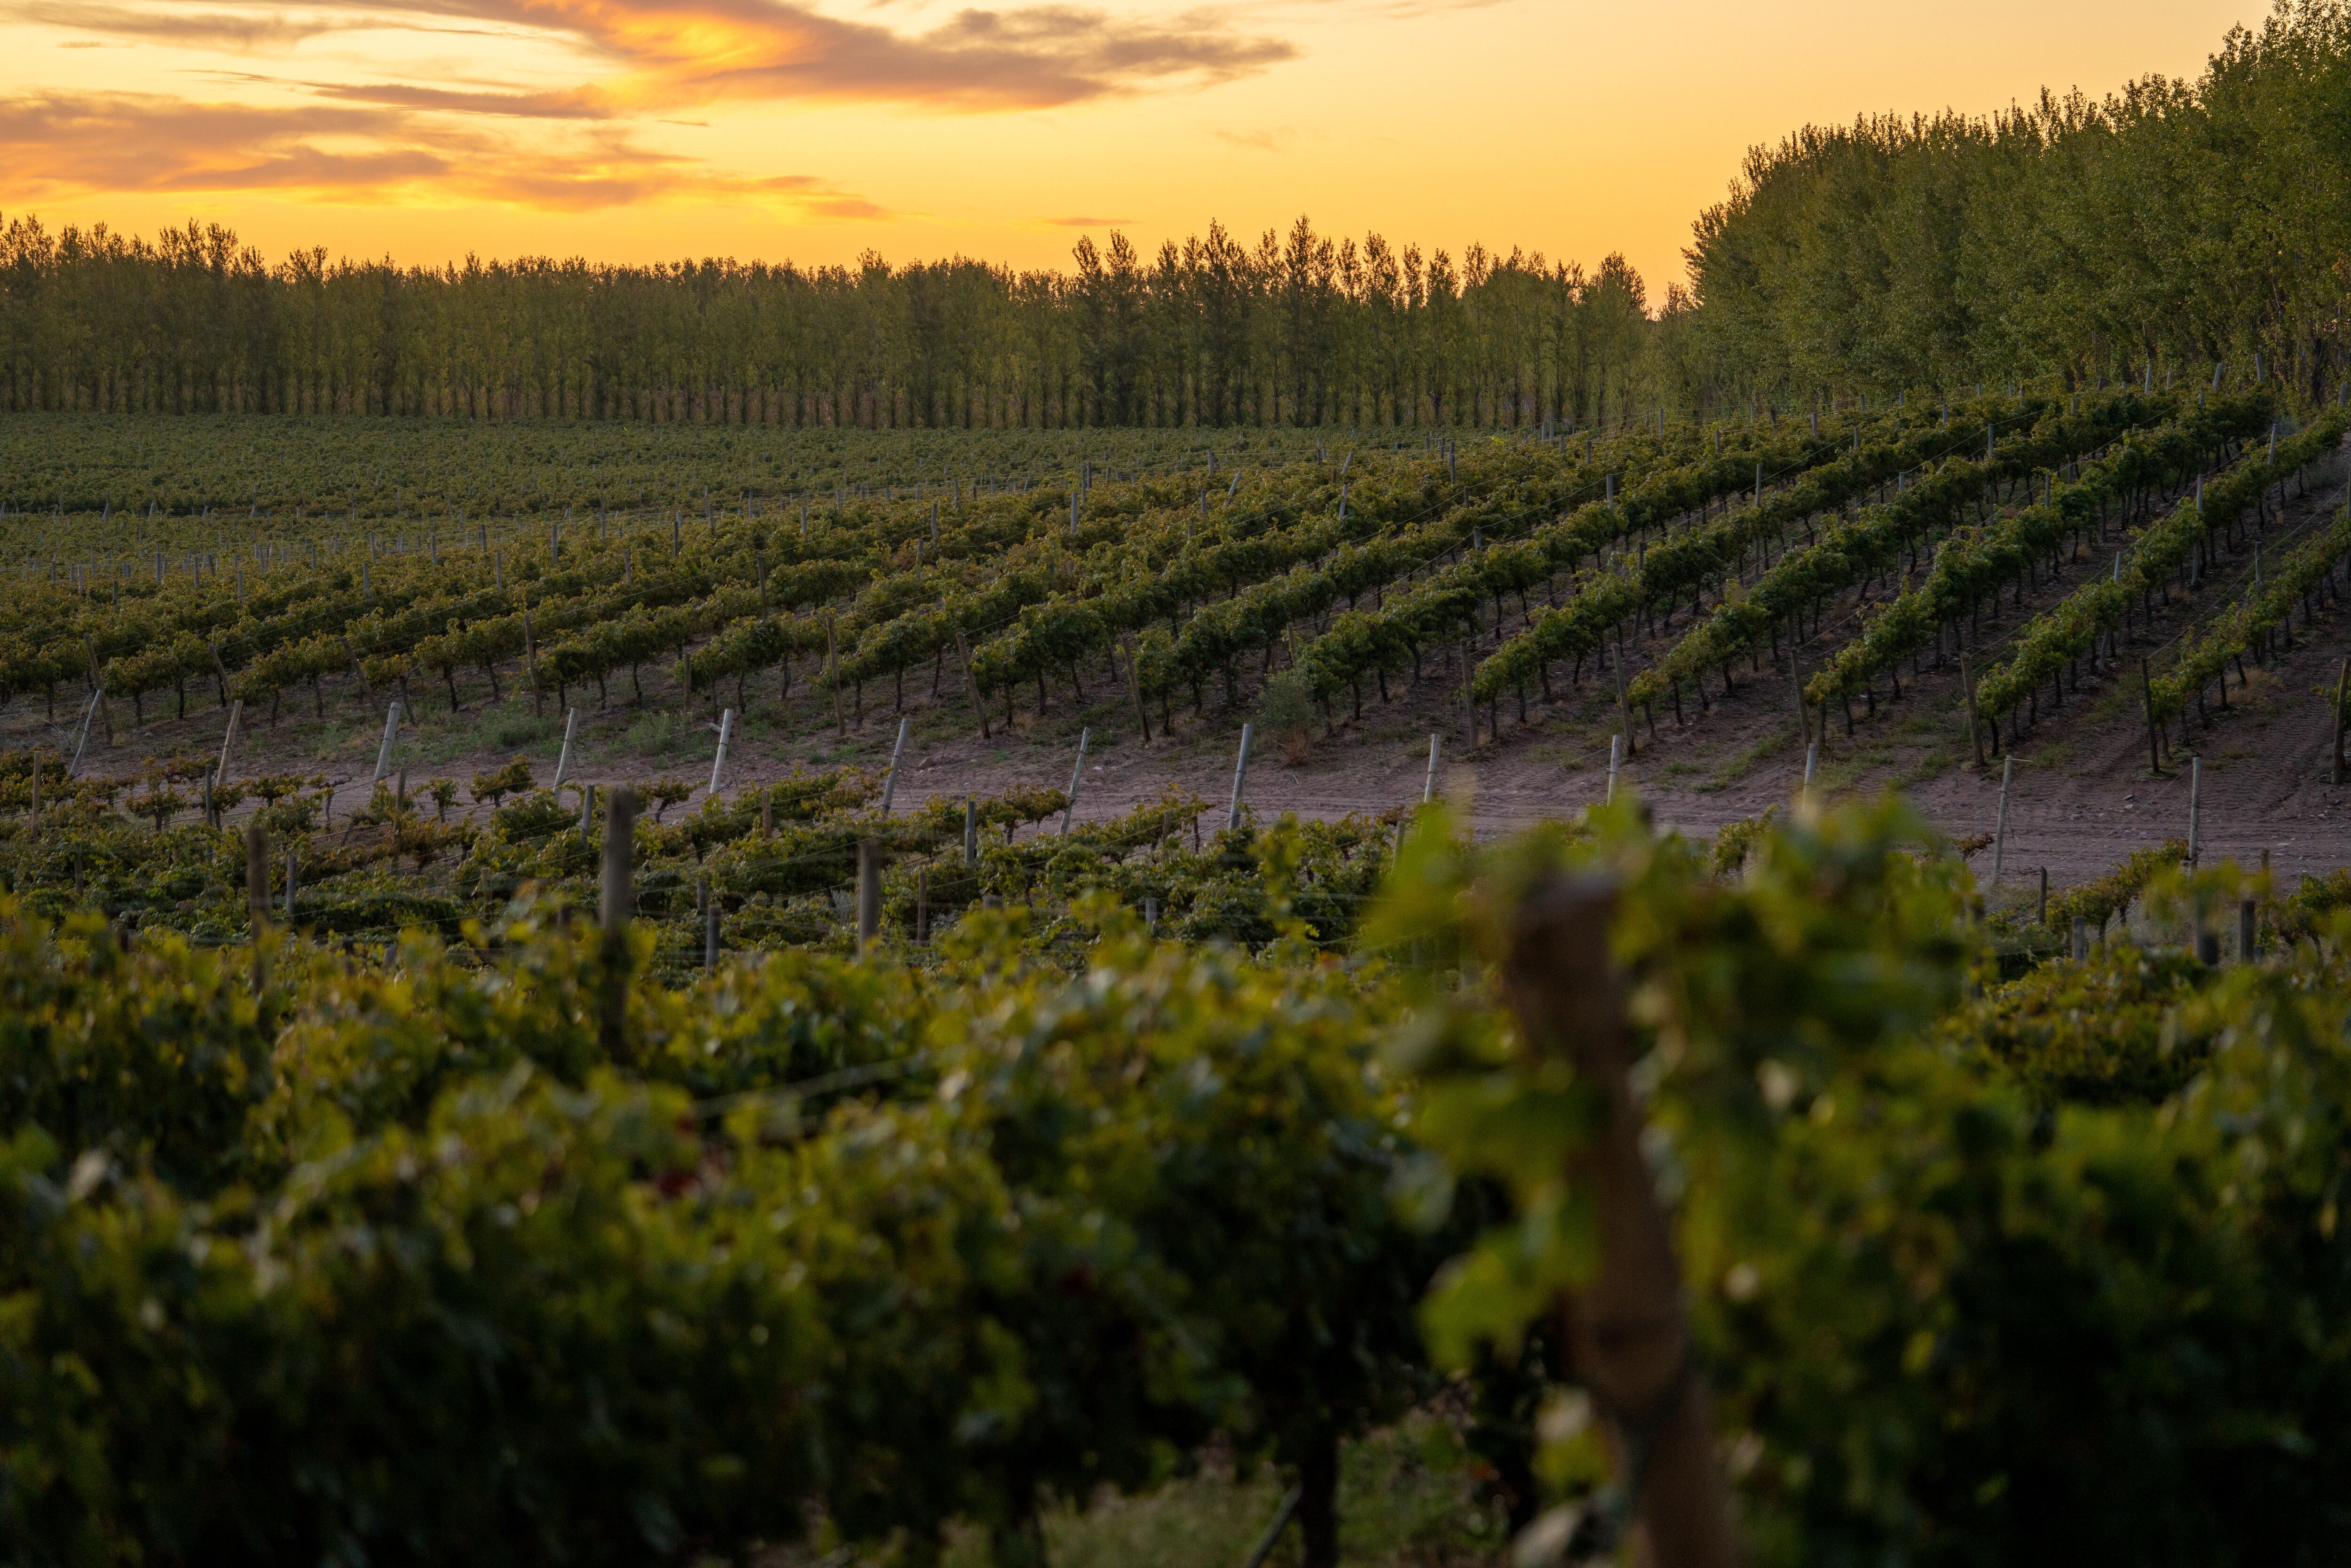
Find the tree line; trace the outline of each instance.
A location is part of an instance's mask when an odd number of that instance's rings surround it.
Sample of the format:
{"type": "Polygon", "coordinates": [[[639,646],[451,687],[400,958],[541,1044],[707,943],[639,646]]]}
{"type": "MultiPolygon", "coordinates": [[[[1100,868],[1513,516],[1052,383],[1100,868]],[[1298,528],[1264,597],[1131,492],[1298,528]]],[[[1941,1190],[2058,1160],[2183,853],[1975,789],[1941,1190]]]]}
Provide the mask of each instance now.
{"type": "Polygon", "coordinates": [[[2351,101],[2351,8],[2341,0],[2283,0],[2260,29],[2232,28],[2195,80],[2146,77],[2101,99],[2050,93],[1999,114],[1865,117],[1848,127],[1810,127],[1750,154],[1730,197],[1699,216],[1688,251],[1698,340],[1685,350],[1716,390],[1772,395],[1823,384],[1859,394],[2038,378],[2071,387],[2211,372],[2284,382],[2305,399],[2332,401],[2342,394],[2346,302],[2351,291],[2351,142],[2341,131],[2342,105],[2351,101]]]}
{"type": "Polygon", "coordinates": [[[1594,267],[1472,244],[1462,255],[1319,235],[1306,218],[1249,244],[1218,225],[1146,256],[1123,235],[1080,240],[1067,270],[1020,271],[972,259],[816,267],[708,259],[641,267],[538,257],[411,268],[300,251],[275,267],[224,226],[192,224],[146,240],[96,226],[50,232],[30,214],[0,225],[0,408],[551,417],[883,428],[1279,425],[1609,427],[1668,410],[1686,418],[2033,381],[2067,389],[2228,371],[2328,402],[2342,393],[2351,277],[2351,150],[2336,122],[2351,94],[2351,0],[2283,0],[2260,30],[2232,29],[2196,79],[2146,77],[2101,99],[2050,93],[1995,115],[1872,116],[1751,149],[1729,196],[1695,220],[1687,279],[1657,298],[1620,255],[1594,267]]]}
{"type": "Polygon", "coordinates": [[[1618,256],[1595,269],[1471,246],[1463,256],[1318,235],[1306,218],[1249,246],[1218,226],[1146,258],[1122,235],[1077,244],[1072,270],[1022,272],[964,258],[893,267],[870,253],[854,269],[708,260],[639,267],[531,258],[426,268],[329,258],[316,248],[273,266],[225,227],[193,224],[149,240],[97,227],[50,232],[31,215],[0,225],[0,408],[595,418],[882,428],[1130,425],[1583,426],[1620,423],[1650,398],[1641,361],[1653,324],[1643,278],[1618,256]]]}

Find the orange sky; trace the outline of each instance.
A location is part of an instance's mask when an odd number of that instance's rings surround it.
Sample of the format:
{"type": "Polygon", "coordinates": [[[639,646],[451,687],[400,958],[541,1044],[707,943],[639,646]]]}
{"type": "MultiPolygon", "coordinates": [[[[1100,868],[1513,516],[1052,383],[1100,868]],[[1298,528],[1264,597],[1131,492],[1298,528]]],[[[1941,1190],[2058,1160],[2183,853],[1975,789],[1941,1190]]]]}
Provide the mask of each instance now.
{"type": "Polygon", "coordinates": [[[2137,74],[2195,74],[2231,23],[2259,21],[2267,0],[1284,0],[1220,6],[1130,0],[1017,0],[990,11],[935,0],[356,0],[314,5],[247,0],[0,0],[0,212],[147,231],[192,218],[225,222],[275,259],[298,244],[428,264],[463,256],[546,253],[639,262],[703,254],[841,263],[871,247],[895,262],[959,252],[1025,266],[1062,266],[1078,232],[1123,227],[1145,251],[1218,220],[1246,236],[1308,213],[1321,229],[1458,249],[1471,239],[1592,262],[1622,249],[1663,294],[1698,209],[1721,196],[1745,148],[1803,123],[1885,110],[1995,109],[2046,85],[2103,92],[2137,74]]]}

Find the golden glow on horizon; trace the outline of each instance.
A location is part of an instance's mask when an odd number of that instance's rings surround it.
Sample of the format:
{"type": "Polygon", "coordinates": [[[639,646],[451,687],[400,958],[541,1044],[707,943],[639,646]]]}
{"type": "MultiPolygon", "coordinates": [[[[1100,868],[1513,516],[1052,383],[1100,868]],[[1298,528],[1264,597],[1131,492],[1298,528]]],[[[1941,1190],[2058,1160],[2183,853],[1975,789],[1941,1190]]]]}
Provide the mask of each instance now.
{"type": "Polygon", "coordinates": [[[1246,240],[1307,213],[1320,230],[1458,250],[1473,240],[1591,264],[1621,249],[1663,298],[1697,212],[1722,196],[1748,146],[1862,112],[1997,109],[2048,88],[2100,95],[2141,74],[2195,75],[2231,24],[2258,25],[2267,0],[1983,0],[1970,7],[1865,0],[1653,0],[1644,8],[1567,0],[1280,0],[1246,6],[1012,0],[991,11],[948,0],[0,0],[0,212],[142,232],[193,219],[227,224],[274,258],[300,245],[414,263],[535,253],[642,262],[705,255],[841,264],[871,248],[898,262],[959,253],[1023,267],[1063,267],[1077,233],[1122,228],[1146,252],[1218,220],[1246,240]]]}

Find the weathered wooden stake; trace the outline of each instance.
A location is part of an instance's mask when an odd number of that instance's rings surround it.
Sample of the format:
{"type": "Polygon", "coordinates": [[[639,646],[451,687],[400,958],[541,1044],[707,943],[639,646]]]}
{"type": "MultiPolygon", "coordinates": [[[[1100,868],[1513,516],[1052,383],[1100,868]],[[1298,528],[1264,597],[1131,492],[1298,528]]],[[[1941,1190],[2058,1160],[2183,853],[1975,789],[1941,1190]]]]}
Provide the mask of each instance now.
{"type": "Polygon", "coordinates": [[[216,779],[225,782],[228,777],[229,762],[234,742],[237,736],[243,706],[242,697],[233,700],[214,774],[216,779]]]}
{"type": "Polygon", "coordinates": [[[718,795],[731,737],[733,710],[729,707],[722,710],[722,717],[717,728],[718,736],[707,795],[714,800],[718,795]]]}
{"type": "Polygon", "coordinates": [[[1596,879],[1540,886],[1517,910],[1501,979],[1503,995],[1535,1054],[1568,1061],[1593,1093],[1599,1124],[1571,1156],[1570,1186],[1591,1197],[1597,1245],[1596,1268],[1568,1295],[1560,1317],[1571,1363],[1617,1436],[1619,1470],[1637,1479],[1632,1502],[1643,1540],[1633,1555],[1664,1568],[1729,1568],[1740,1556],[1725,1484],[1717,1465],[1705,1375],[1694,1360],[1682,1279],[1642,1148],[1642,1122],[1629,1081],[1635,1049],[1625,1019],[1622,984],[1608,956],[1607,926],[1616,901],[1614,886],[1596,879]]]}
{"type": "Polygon", "coordinates": [[[1072,826],[1074,810],[1082,780],[1082,773],[1091,736],[1091,727],[1082,728],[1066,801],[1061,834],[1067,837],[1072,826]]]}
{"type": "Polygon", "coordinates": [[[1241,808],[1244,796],[1246,775],[1252,736],[1252,726],[1245,722],[1241,732],[1227,821],[1228,831],[1237,830],[1241,826],[1241,808]]]}
{"type": "Polygon", "coordinates": [[[2189,812],[2188,864],[2191,872],[2198,866],[2200,855],[2200,755],[2190,754],[2190,793],[2189,812]]]}
{"type": "Polygon", "coordinates": [[[401,705],[396,699],[389,705],[378,757],[371,784],[380,784],[390,770],[392,749],[395,739],[401,705]]]}
{"type": "Polygon", "coordinates": [[[550,789],[559,789],[565,779],[577,726],[578,711],[575,706],[568,710],[564,737],[559,750],[558,764],[550,789]]]}
{"type": "Polygon", "coordinates": [[[909,718],[902,716],[897,730],[890,762],[885,775],[879,813],[884,820],[890,815],[894,795],[894,787],[910,724],[909,718]]]}
{"type": "Polygon", "coordinates": [[[2011,752],[2003,758],[2003,770],[1997,813],[1992,869],[1991,883],[1995,888],[2002,879],[2005,838],[2009,811],[2010,789],[2012,777],[2013,757],[2011,752]]]}

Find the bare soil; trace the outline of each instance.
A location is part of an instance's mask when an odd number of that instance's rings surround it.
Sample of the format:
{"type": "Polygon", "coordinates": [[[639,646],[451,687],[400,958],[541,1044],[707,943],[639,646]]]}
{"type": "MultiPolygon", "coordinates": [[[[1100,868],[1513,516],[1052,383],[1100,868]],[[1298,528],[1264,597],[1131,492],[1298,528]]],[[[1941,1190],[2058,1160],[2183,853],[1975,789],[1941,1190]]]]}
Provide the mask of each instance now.
{"type": "MultiPolygon", "coordinates": [[[[1432,657],[1424,679],[1391,678],[1389,702],[1368,688],[1360,720],[1343,698],[1322,733],[1258,738],[1244,792],[1256,813],[1322,818],[1390,810],[1421,799],[1432,732],[1441,737],[1437,787],[1484,835],[1578,810],[1604,797],[1614,692],[1586,671],[1580,690],[1499,706],[1501,736],[1468,746],[1455,671],[1432,657]]],[[[1259,671],[1250,670],[1234,706],[1213,687],[1200,713],[1177,705],[1170,735],[1154,705],[1151,745],[1140,742],[1134,709],[1102,665],[1086,673],[1087,705],[1062,682],[1040,717],[1029,692],[1008,732],[999,697],[983,739],[958,675],[909,673],[904,715],[911,721],[900,800],[995,794],[1015,785],[1069,786],[1081,732],[1092,728],[1075,815],[1082,821],[1115,815],[1179,788],[1220,811],[1231,792],[1240,723],[1255,716],[1259,671]]],[[[2126,648],[2123,668],[2093,674],[2015,744],[2004,866],[2013,886],[2046,869],[2053,885],[2086,881],[2138,848],[2188,832],[2189,781],[2186,754],[2159,773],[2150,770],[2137,659],[2163,660],[2182,632],[2241,594],[2253,570],[2249,549],[2168,604],[2154,636],[2126,648]]],[[[2198,734],[2205,858],[2260,859],[2290,874],[2327,871],[2351,861],[2351,789],[2330,784],[2328,698],[2351,643],[2351,612],[2336,606],[2294,632],[2293,651],[2230,694],[2231,710],[2198,734]]],[[[1743,672],[1736,695],[1712,691],[1710,711],[1636,720],[1637,746],[1622,776],[1664,822],[1699,834],[1790,800],[1806,759],[1785,661],[1743,672]]],[[[1903,676],[1903,695],[1824,737],[1818,781],[1834,797],[1902,789],[1934,825],[1958,839],[1993,831],[2001,763],[1978,768],[1968,742],[1958,667],[1928,664],[1903,676]]],[[[536,706],[514,671],[497,704],[478,674],[460,686],[464,707],[453,712],[445,688],[416,682],[393,757],[413,789],[435,776],[459,781],[524,754],[550,780],[564,727],[551,697],[536,706]]],[[[803,665],[784,702],[773,679],[747,689],[722,789],[730,789],[811,766],[886,764],[899,714],[887,684],[867,686],[862,713],[836,730],[830,702],[803,665]]],[[[675,776],[706,787],[716,737],[707,695],[692,699],[648,665],[639,704],[618,678],[608,707],[583,706],[568,782],[615,783],[675,776]]],[[[334,783],[338,820],[369,795],[388,694],[329,683],[321,717],[307,692],[287,692],[277,720],[249,715],[231,773],[320,772],[334,783]]],[[[151,756],[219,750],[225,716],[207,688],[177,717],[169,695],[148,700],[149,723],[134,727],[127,704],[111,704],[112,745],[95,736],[85,770],[128,776],[151,756]]],[[[1985,669],[2030,619],[2111,562],[2116,535],[1987,622],[1973,657],[1985,669]]],[[[2340,458],[2272,517],[2262,538],[2271,559],[2346,502],[2340,458]]],[[[0,737],[70,748],[79,705],[62,698],[52,720],[34,698],[0,710],[0,737]]],[[[1847,596],[1801,654],[1808,672],[1844,641],[1877,591],[1847,596]]],[[[1689,624],[1687,616],[1633,653],[1644,664],[1689,624]]]]}

